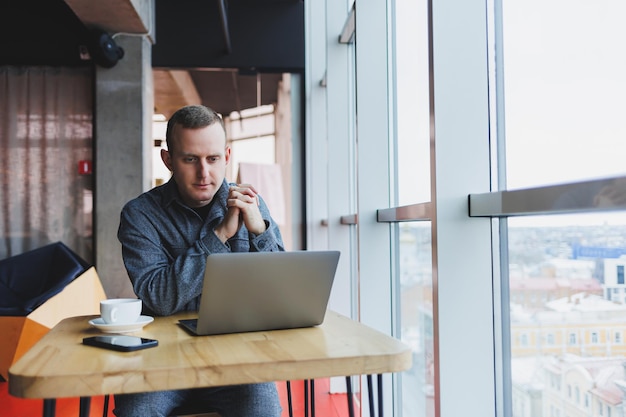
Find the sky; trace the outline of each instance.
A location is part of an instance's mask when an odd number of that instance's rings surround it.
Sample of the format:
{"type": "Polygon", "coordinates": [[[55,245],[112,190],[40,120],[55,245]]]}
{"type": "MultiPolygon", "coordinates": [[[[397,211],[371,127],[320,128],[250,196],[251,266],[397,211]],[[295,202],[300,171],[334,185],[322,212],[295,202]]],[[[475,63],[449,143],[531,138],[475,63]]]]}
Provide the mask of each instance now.
{"type": "Polygon", "coordinates": [[[506,120],[507,180],[509,189],[626,174],[626,55],[622,52],[626,38],[626,2],[615,0],[548,0],[503,1],[505,105],[506,120]]]}
{"type": "MultiPolygon", "coordinates": [[[[626,3],[622,0],[535,0],[519,1],[503,0],[503,28],[504,88],[505,108],[507,189],[512,189],[626,175],[626,54],[623,49],[626,38],[626,3]]],[[[396,5],[396,30],[398,89],[397,87],[398,113],[400,206],[429,200],[428,124],[427,65],[424,52],[427,44],[425,1],[397,0],[396,5]]],[[[626,213],[598,216],[553,216],[517,218],[517,223],[556,224],[581,224],[626,223],[626,213]]]]}
{"type": "MultiPolygon", "coordinates": [[[[503,1],[504,61],[507,169],[507,185],[509,189],[626,175],[626,54],[622,52],[626,38],[626,2],[619,0],[528,0],[529,1],[503,1]]],[[[543,216],[518,219],[516,223],[555,224],[626,224],[626,214],[621,212],[598,215],[543,216]]]]}

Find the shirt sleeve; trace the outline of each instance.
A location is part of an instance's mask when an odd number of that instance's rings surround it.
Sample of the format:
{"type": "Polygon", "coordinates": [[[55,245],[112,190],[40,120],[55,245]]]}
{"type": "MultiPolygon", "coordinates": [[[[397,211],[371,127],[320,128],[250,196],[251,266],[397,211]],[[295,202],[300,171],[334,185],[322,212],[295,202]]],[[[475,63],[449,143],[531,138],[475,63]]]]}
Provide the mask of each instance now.
{"type": "Polygon", "coordinates": [[[261,214],[266,224],[266,230],[262,233],[258,235],[249,232],[250,246],[250,251],[265,252],[284,251],[284,244],[282,240],[282,236],[279,228],[277,224],[271,216],[268,208],[264,200],[259,196],[261,214]]]}

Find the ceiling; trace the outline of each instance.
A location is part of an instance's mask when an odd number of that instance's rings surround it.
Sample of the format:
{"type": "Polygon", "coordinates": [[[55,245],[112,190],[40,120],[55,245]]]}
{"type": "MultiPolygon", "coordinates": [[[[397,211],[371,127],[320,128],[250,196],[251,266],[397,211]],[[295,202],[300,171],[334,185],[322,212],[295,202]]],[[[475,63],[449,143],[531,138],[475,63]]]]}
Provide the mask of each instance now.
{"type": "Polygon", "coordinates": [[[12,0],[0,2],[0,15],[6,20],[4,25],[0,25],[0,65],[56,65],[73,66],[94,64],[81,58],[78,50],[93,39],[92,28],[99,28],[111,35],[120,33],[149,35],[153,42],[152,57],[155,92],[155,111],[169,116],[182,105],[202,103],[225,115],[261,104],[276,103],[277,85],[285,72],[304,72],[304,0],[155,0],[154,16],[149,6],[152,0],[12,0]],[[155,21],[154,29],[145,22],[155,21]]]}
{"type": "Polygon", "coordinates": [[[273,73],[241,74],[235,69],[193,69],[189,70],[165,69],[153,69],[155,89],[155,112],[169,117],[176,109],[189,104],[203,104],[224,115],[228,115],[232,112],[255,107],[260,105],[275,104],[277,99],[277,87],[282,77],[282,73],[273,73]]]}

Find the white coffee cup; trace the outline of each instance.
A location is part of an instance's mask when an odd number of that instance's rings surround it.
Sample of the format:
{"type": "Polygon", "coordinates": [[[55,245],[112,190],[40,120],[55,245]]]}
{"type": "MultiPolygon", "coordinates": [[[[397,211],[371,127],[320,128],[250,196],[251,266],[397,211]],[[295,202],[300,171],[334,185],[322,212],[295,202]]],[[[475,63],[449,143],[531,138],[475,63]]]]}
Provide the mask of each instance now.
{"type": "Polygon", "coordinates": [[[100,303],[100,310],[101,316],[105,323],[110,324],[125,324],[134,323],[139,319],[142,309],[142,302],[140,299],[124,298],[117,298],[113,299],[102,300],[100,303]]]}

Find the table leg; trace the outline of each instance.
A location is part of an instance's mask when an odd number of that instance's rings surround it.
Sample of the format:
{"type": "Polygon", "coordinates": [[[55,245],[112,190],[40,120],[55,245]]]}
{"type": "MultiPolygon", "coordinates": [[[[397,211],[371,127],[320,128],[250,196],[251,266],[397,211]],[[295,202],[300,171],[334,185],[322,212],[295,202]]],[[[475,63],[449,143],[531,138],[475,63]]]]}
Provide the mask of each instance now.
{"type": "Polygon", "coordinates": [[[304,417],[308,417],[310,412],[311,417],[315,417],[315,408],[314,385],[314,380],[304,380],[304,417]],[[310,401],[310,407],[308,406],[310,401]]]}
{"type": "Polygon", "coordinates": [[[374,407],[373,388],[372,379],[372,375],[367,375],[367,384],[368,392],[369,406],[370,416],[374,417],[375,415],[374,407]]]}
{"type": "Polygon", "coordinates": [[[293,417],[292,397],[291,388],[291,383],[290,381],[286,381],[287,389],[288,403],[289,417],[293,417]]]}
{"type": "MultiPolygon", "coordinates": [[[[378,417],[383,417],[383,383],[382,374],[377,374],[377,385],[378,407],[378,417]]],[[[373,388],[372,375],[367,375],[368,393],[369,404],[370,416],[375,416],[375,408],[374,401],[373,388]]]]}
{"type": "Polygon", "coordinates": [[[309,395],[308,386],[308,382],[307,380],[303,380],[303,385],[304,405],[304,417],[309,417],[309,402],[308,393],[309,395]]]}
{"type": "Polygon", "coordinates": [[[43,402],[43,417],[55,417],[56,400],[54,399],[44,399],[43,402]]]}
{"type": "Polygon", "coordinates": [[[108,417],[108,412],[110,396],[109,394],[108,394],[104,396],[103,415],[103,417],[108,417]]]}
{"type": "Polygon", "coordinates": [[[90,411],[91,397],[80,397],[79,404],[79,417],[89,417],[90,411]]]}
{"type": "Polygon", "coordinates": [[[348,409],[349,417],[353,417],[355,416],[354,411],[352,394],[352,390],[351,377],[346,375],[347,400],[348,402],[348,409]]]}
{"type": "Polygon", "coordinates": [[[378,417],[383,417],[383,375],[378,373],[377,378],[378,382],[377,386],[378,390],[378,403],[379,413],[378,417]]]}
{"type": "Polygon", "coordinates": [[[311,417],[315,417],[315,401],[314,384],[314,380],[309,380],[310,387],[310,391],[311,411],[311,417]]]}

